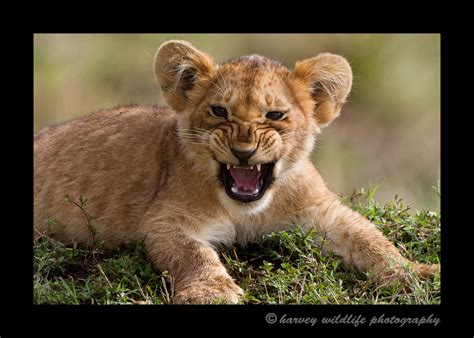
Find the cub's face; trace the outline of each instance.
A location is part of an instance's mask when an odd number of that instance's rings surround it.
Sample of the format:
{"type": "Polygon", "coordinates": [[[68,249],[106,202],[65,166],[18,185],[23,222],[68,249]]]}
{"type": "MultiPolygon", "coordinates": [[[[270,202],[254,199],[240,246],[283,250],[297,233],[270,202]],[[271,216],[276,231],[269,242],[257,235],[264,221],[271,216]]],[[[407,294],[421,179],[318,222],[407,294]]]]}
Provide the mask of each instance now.
{"type": "Polygon", "coordinates": [[[246,56],[217,65],[206,55],[185,42],[171,41],[160,46],[155,59],[155,74],[169,105],[179,113],[179,136],[188,157],[194,161],[200,172],[219,182],[221,199],[226,204],[229,200],[241,205],[255,206],[270,201],[272,190],[290,174],[300,160],[307,158],[312,149],[319,128],[328,124],[338,115],[351,87],[352,77],[349,65],[342,57],[330,54],[325,54],[297,63],[292,71],[279,63],[258,55],[246,56]]]}
{"type": "Polygon", "coordinates": [[[287,168],[310,151],[313,143],[316,126],[313,118],[309,116],[299,107],[288,79],[289,71],[282,66],[259,56],[249,56],[224,64],[217,69],[214,80],[195,110],[186,115],[185,127],[180,130],[181,139],[195,152],[209,153],[207,163],[213,163],[212,174],[219,178],[228,197],[239,202],[246,203],[259,200],[279,177],[283,168],[287,168]]]}

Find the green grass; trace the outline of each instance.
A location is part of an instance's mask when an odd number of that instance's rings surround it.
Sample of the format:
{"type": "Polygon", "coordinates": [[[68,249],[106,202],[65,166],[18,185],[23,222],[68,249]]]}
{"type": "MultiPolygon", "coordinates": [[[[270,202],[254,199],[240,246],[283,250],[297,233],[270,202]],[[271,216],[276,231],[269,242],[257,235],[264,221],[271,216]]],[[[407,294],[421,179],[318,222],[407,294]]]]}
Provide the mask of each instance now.
{"type": "MultiPolygon", "coordinates": [[[[340,259],[335,256],[323,257],[318,248],[314,246],[310,237],[298,228],[291,231],[282,231],[268,235],[260,242],[243,247],[238,245],[218,250],[221,258],[230,273],[244,290],[243,304],[440,304],[440,280],[438,276],[431,280],[420,280],[413,276],[409,288],[395,285],[380,287],[366,274],[344,267],[340,259]]],[[[92,248],[86,248],[66,246],[46,236],[34,242],[34,303],[39,304],[168,304],[172,295],[172,287],[169,283],[166,272],[157,272],[148,261],[142,243],[138,243],[119,249],[105,250],[100,243],[92,248]]],[[[408,259],[429,263],[440,263],[440,212],[420,211],[409,213],[410,209],[397,197],[391,202],[382,206],[374,200],[375,189],[362,190],[343,200],[347,204],[376,224],[398,247],[408,259]]]]}

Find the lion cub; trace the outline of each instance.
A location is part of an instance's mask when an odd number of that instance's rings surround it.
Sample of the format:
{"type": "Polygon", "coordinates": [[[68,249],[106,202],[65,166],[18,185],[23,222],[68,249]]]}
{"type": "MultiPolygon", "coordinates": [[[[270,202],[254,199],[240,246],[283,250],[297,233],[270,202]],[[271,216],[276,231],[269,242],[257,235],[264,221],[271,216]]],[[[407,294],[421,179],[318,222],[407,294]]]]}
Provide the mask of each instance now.
{"type": "Polygon", "coordinates": [[[214,249],[215,245],[257,240],[267,233],[301,224],[306,230],[316,228],[323,251],[340,255],[345,263],[364,271],[373,271],[378,281],[385,282],[403,278],[409,270],[424,276],[433,274],[439,267],[409,262],[368,220],[340,203],[336,195],[330,191],[309,159],[318,132],[338,116],[352,86],[351,68],[343,57],[326,53],[296,63],[291,70],[279,63],[258,55],[244,56],[218,65],[208,56],[185,41],[168,41],[159,48],[154,61],[155,75],[170,108],[130,106],[100,111],[64,124],[43,129],[34,137],[34,223],[36,235],[46,234],[65,242],[88,242],[92,239],[81,210],[64,201],[64,195],[87,197],[86,211],[95,216],[96,237],[111,246],[142,239],[150,259],[158,270],[167,270],[174,279],[174,303],[211,303],[219,299],[229,303],[237,303],[242,290],[230,277],[214,249]]]}

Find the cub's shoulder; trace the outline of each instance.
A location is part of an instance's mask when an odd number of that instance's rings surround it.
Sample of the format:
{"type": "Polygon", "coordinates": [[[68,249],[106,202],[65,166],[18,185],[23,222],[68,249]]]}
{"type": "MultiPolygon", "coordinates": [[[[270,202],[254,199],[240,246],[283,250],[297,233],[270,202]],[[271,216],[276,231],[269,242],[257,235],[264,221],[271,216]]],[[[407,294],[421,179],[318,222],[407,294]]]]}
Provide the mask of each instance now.
{"type": "Polygon", "coordinates": [[[151,126],[158,125],[162,126],[174,121],[176,117],[175,113],[167,107],[151,106],[147,106],[135,104],[131,104],[107,109],[103,109],[85,116],[61,123],[46,127],[38,131],[34,136],[35,143],[55,134],[74,133],[79,133],[82,131],[102,130],[115,129],[118,127],[126,129],[142,126],[151,126]]]}
{"type": "MultiPolygon", "coordinates": [[[[123,105],[111,108],[105,109],[100,110],[91,114],[87,116],[83,117],[83,119],[105,119],[122,117],[124,118],[132,116],[138,117],[148,118],[152,117],[157,118],[167,118],[174,117],[175,113],[170,108],[166,107],[153,105],[154,106],[134,104],[128,105],[123,105]]],[[[72,121],[80,120],[80,118],[72,121]]]]}

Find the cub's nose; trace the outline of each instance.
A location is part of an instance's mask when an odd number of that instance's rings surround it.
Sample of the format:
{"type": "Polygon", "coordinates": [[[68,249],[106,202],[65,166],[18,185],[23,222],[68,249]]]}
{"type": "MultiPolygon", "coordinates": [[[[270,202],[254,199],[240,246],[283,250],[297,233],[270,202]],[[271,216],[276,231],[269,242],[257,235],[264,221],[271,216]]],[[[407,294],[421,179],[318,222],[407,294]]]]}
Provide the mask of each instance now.
{"type": "Polygon", "coordinates": [[[240,163],[240,165],[247,165],[249,157],[250,158],[256,152],[256,148],[254,148],[254,149],[246,151],[240,151],[233,149],[231,149],[232,153],[239,159],[240,163]]]}

